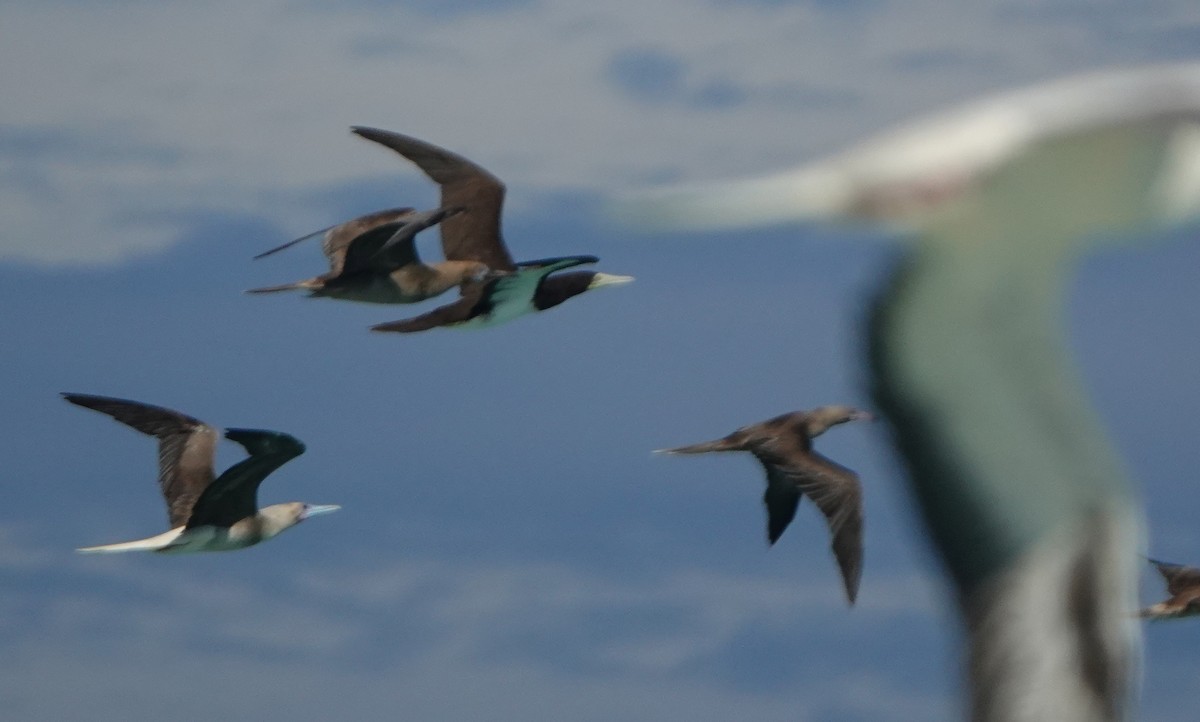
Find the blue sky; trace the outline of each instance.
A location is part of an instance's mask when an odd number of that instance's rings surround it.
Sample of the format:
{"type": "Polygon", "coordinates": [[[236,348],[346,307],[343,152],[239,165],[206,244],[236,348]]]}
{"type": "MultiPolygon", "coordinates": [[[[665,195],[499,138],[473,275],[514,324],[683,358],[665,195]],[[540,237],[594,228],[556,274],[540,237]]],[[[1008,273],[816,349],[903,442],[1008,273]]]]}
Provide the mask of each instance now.
{"type": "MultiPolygon", "coordinates": [[[[5,105],[0,112],[0,351],[4,381],[0,436],[6,490],[0,529],[0,697],[13,719],[150,720],[193,709],[237,719],[350,718],[896,720],[957,718],[954,619],[879,426],[847,425],[821,438],[819,449],[862,475],[868,500],[866,564],[858,608],[847,610],[819,516],[809,506],[769,553],[764,542],[760,471],[751,458],[657,458],[649,450],[713,437],[776,413],[828,403],[867,404],[858,320],[896,250],[889,239],[858,231],[789,227],[750,232],[650,234],[623,226],[598,211],[608,193],[659,181],[708,180],[793,166],[901,120],[988,92],[1082,70],[1200,55],[1200,13],[1191,2],[1152,2],[1133,15],[1116,4],[939,3],[606,2],[556,2],[345,4],[332,11],[307,2],[220,3],[202,11],[186,3],[6,3],[0,33],[5,105]],[[291,297],[243,297],[241,289],[313,275],[322,265],[315,245],[251,263],[255,252],[354,214],[400,204],[432,206],[437,194],[411,166],[346,132],[355,123],[410,133],[469,155],[509,183],[506,235],[517,258],[595,252],[601,269],[639,279],[491,331],[381,336],[364,329],[414,311],[291,297]],[[263,483],[263,503],[297,499],[345,506],[262,547],[225,555],[77,557],[71,549],[163,531],[151,440],[57,399],[66,390],[130,397],[179,409],[217,425],[282,429],[304,439],[309,450],[263,483]]],[[[1195,523],[1200,346],[1195,233],[1174,232],[1146,250],[1107,249],[1083,261],[1070,308],[1072,339],[1101,412],[1144,491],[1155,555],[1200,563],[1195,523]]],[[[1175,720],[1200,691],[1193,624],[1148,628],[1144,716],[1175,720]]],[[[435,233],[418,244],[436,259],[435,233]]],[[[1162,591],[1147,577],[1144,599],[1162,591]]]]}

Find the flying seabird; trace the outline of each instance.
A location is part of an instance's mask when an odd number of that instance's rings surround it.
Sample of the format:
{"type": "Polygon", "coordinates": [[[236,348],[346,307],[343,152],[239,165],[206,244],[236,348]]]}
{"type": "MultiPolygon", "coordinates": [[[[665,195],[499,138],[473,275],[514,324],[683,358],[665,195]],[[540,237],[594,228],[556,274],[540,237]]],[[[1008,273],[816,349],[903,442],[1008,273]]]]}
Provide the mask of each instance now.
{"type": "Polygon", "coordinates": [[[109,415],[116,420],[159,440],[159,483],[168,508],[170,531],[140,540],[82,548],[77,551],[88,553],[111,553],[146,550],[168,553],[235,550],[265,541],[308,518],[338,510],[339,506],[293,502],[257,508],[257,490],[263,479],[291,459],[303,453],[306,447],[298,440],[286,433],[249,429],[226,429],[225,437],[243,446],[251,455],[214,478],[213,465],[217,430],[195,418],[161,407],[128,400],[84,394],[64,393],[66,401],[109,415]]]}
{"type": "Polygon", "coordinates": [[[656,453],[687,454],[728,451],[747,451],[753,454],[766,470],[767,486],[763,499],[767,512],[767,536],[769,544],[774,544],[793,519],[802,496],[808,495],[826,518],[832,538],[831,546],[841,571],[846,594],[851,605],[855,603],[861,575],[863,547],[862,490],[858,477],[854,472],[821,455],[812,448],[812,440],[834,425],[857,420],[869,420],[874,417],[870,413],[845,406],[823,406],[807,412],[797,411],[743,427],[718,440],[663,450],[656,453]]]}
{"type": "Polygon", "coordinates": [[[391,149],[415,164],[441,188],[441,206],[466,208],[465,213],[444,220],[440,227],[443,252],[447,260],[481,262],[494,272],[495,277],[463,285],[460,300],[419,317],[375,326],[374,331],[416,331],[441,326],[472,327],[497,324],[531,312],[544,310],[589,290],[633,281],[632,277],[588,271],[555,276],[550,274],[563,268],[598,261],[594,256],[574,256],[518,263],[514,261],[501,236],[501,216],[505,190],[504,184],[488,171],[463,157],[432,144],[394,132],[364,127],[353,127],[353,133],[391,149]],[[487,321],[468,324],[462,322],[479,317],[481,313],[486,315],[487,321]],[[501,273],[512,273],[516,278],[503,279],[501,273]]]}
{"type": "Polygon", "coordinates": [[[248,293],[266,293],[291,290],[308,290],[313,297],[326,297],[370,303],[391,304],[415,303],[437,296],[455,286],[484,279],[490,271],[485,263],[472,260],[448,260],[440,263],[426,264],[421,261],[415,247],[415,236],[421,231],[461,212],[462,207],[445,207],[431,211],[417,212],[411,208],[396,208],[365,215],[295,240],[257,255],[256,259],[270,255],[315,235],[323,234],[323,250],[331,267],[327,273],[295,283],[252,289],[248,293]]]}
{"type": "Polygon", "coordinates": [[[1140,616],[1144,618],[1157,619],[1169,619],[1187,617],[1200,614],[1200,568],[1168,563],[1151,559],[1150,563],[1154,564],[1166,583],[1169,596],[1166,600],[1141,610],[1140,616]]]}
{"type": "Polygon", "coordinates": [[[797,168],[746,180],[666,189],[620,205],[624,217],[676,227],[740,228],[782,222],[871,222],[910,233],[907,247],[874,302],[866,334],[873,398],[886,419],[927,532],[955,589],[964,628],[972,720],[979,722],[1050,719],[1066,722],[1123,721],[1133,715],[1141,631],[1128,614],[1137,604],[1137,552],[1143,513],[1123,465],[1097,418],[1065,342],[1064,305],[1072,262],[1086,250],[1119,240],[1145,245],[1155,231],[1200,219],[1200,62],[1100,72],[989,96],[964,107],[931,116],[797,168]]]}

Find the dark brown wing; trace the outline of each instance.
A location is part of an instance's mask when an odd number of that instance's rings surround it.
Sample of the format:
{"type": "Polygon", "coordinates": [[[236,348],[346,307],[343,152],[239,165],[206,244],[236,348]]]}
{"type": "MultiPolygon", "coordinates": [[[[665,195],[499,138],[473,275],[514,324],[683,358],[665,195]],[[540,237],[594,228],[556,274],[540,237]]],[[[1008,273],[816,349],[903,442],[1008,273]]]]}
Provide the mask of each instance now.
{"type": "MultiPolygon", "coordinates": [[[[855,602],[860,581],[863,555],[863,524],[861,484],[856,474],[815,452],[788,458],[786,465],[778,465],[771,459],[754,452],[768,472],[768,496],[772,485],[785,488],[790,485],[812,500],[825,517],[831,536],[831,547],[840,568],[847,596],[851,604],[855,602]]],[[[780,505],[786,500],[782,492],[775,492],[780,505]]],[[[784,528],[791,518],[784,520],[782,510],[779,519],[784,528]]]]}
{"type": "Polygon", "coordinates": [[[107,414],[116,420],[141,432],[158,438],[159,476],[160,487],[167,504],[171,528],[183,525],[190,515],[195,501],[213,480],[213,463],[216,439],[216,432],[214,428],[190,416],[165,408],[123,399],[82,394],[64,393],[63,397],[71,403],[107,414]]]}
{"type": "Polygon", "coordinates": [[[415,247],[415,232],[407,232],[408,225],[404,220],[381,224],[355,237],[343,250],[340,270],[338,275],[349,275],[374,271],[389,272],[402,266],[421,262],[415,247]],[[388,243],[392,243],[389,256],[395,262],[389,264],[377,255],[388,243]]]}
{"type": "MultiPolygon", "coordinates": [[[[361,236],[381,226],[398,223],[408,218],[416,211],[412,208],[394,208],[361,216],[333,227],[326,232],[321,245],[330,265],[329,277],[341,275],[343,269],[345,256],[352,243],[361,236]]],[[[390,236],[389,232],[380,242],[381,246],[390,236]]]]}
{"type": "Polygon", "coordinates": [[[293,436],[279,432],[249,429],[228,429],[225,437],[240,444],[251,454],[248,458],[230,467],[208,486],[196,501],[187,523],[188,528],[206,525],[228,527],[242,519],[257,513],[257,490],[263,480],[282,465],[305,451],[305,445],[293,436]]]}
{"type": "MultiPolygon", "coordinates": [[[[270,249],[254,256],[254,261],[286,249],[303,241],[318,235],[323,235],[323,253],[332,261],[332,254],[337,253],[339,258],[345,247],[359,234],[381,223],[393,222],[415,211],[411,208],[395,208],[368,214],[349,221],[316,231],[270,249]],[[361,224],[356,231],[355,224],[361,224]]],[[[337,275],[340,271],[340,260],[339,265],[331,270],[331,275],[337,275]]]]}
{"type": "Polygon", "coordinates": [[[479,282],[470,282],[462,289],[460,298],[454,302],[440,306],[427,313],[401,320],[371,326],[371,331],[411,333],[447,326],[452,326],[466,322],[478,315],[486,313],[489,308],[486,303],[487,289],[495,280],[479,282]]]}
{"type": "Polygon", "coordinates": [[[501,217],[505,188],[502,182],[486,170],[463,157],[439,147],[412,137],[384,130],[355,126],[352,131],[360,136],[388,147],[417,165],[427,176],[441,187],[441,207],[465,207],[466,212],[443,222],[440,229],[444,254],[447,260],[471,260],[483,262],[495,271],[515,271],[515,264],[503,241],[501,233],[501,217]]]}
{"type": "Polygon", "coordinates": [[[1155,566],[1166,582],[1168,593],[1172,595],[1178,595],[1193,590],[1200,589],[1200,568],[1191,567],[1183,565],[1163,562],[1151,559],[1150,562],[1155,566]]]}
{"type": "Polygon", "coordinates": [[[763,499],[767,512],[767,535],[769,544],[773,545],[778,539],[794,518],[802,495],[798,487],[775,467],[764,464],[768,481],[763,499]]]}
{"type": "Polygon", "coordinates": [[[404,266],[421,263],[415,247],[415,237],[420,232],[464,211],[461,207],[449,207],[413,213],[397,224],[388,224],[380,228],[395,226],[393,232],[380,243],[373,237],[368,241],[363,240],[372,233],[361,235],[353,241],[346,257],[346,268],[356,267],[389,273],[404,266]]]}

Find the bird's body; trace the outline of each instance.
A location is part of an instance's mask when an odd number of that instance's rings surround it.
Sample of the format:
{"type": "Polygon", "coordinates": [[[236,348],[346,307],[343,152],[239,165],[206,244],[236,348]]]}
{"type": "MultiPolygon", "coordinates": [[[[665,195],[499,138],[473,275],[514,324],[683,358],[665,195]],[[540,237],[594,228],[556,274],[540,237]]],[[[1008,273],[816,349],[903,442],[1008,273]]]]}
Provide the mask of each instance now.
{"type": "MultiPolygon", "coordinates": [[[[415,235],[421,231],[461,212],[461,208],[448,207],[420,213],[410,208],[397,208],[361,216],[323,231],[323,250],[331,267],[327,273],[290,284],[252,289],[248,293],[268,293],[291,290],[307,290],[311,296],[378,304],[411,304],[435,297],[454,287],[484,278],[489,270],[485,263],[469,260],[448,260],[440,263],[426,264],[421,261],[415,247],[415,235]]],[[[309,235],[262,253],[257,258],[272,254],[314,234],[309,235]]]]}
{"type": "Polygon", "coordinates": [[[566,267],[598,261],[594,256],[573,256],[518,263],[514,261],[502,237],[501,220],[505,186],[496,176],[466,158],[424,141],[397,133],[371,128],[355,127],[352,132],[385,146],[417,165],[441,190],[441,206],[465,208],[464,213],[444,220],[439,229],[446,262],[483,263],[494,273],[491,278],[474,280],[462,286],[460,299],[421,316],[375,326],[372,330],[410,332],[439,327],[480,328],[498,325],[535,311],[545,310],[587,290],[633,281],[632,277],[590,272],[579,272],[561,280],[551,274],[566,267]]]}
{"type": "Polygon", "coordinates": [[[832,536],[832,547],[841,571],[847,597],[852,605],[856,599],[862,567],[862,498],[861,485],[856,474],[821,455],[812,449],[812,440],[833,425],[872,418],[869,413],[843,406],[825,406],[806,412],[793,412],[741,428],[721,439],[659,451],[672,454],[692,454],[728,451],[744,451],[752,453],[764,467],[768,483],[763,497],[768,516],[767,531],[768,543],[774,544],[793,519],[802,496],[807,496],[816,504],[826,519],[832,536]]]}
{"type": "Polygon", "coordinates": [[[155,551],[169,553],[234,550],[247,547],[273,537],[309,517],[338,510],[336,505],[314,505],[292,502],[257,508],[257,489],[262,480],[280,466],[304,452],[304,445],[291,435],[266,430],[228,429],[224,436],[242,445],[251,455],[214,478],[212,465],[217,435],[215,428],[181,413],[153,405],[109,397],[79,394],[62,394],[71,403],[105,413],[121,423],[159,439],[159,479],[172,529],[146,539],[80,548],[84,553],[112,553],[134,551],[155,551]]]}
{"type": "Polygon", "coordinates": [[[1181,618],[1200,615],[1200,568],[1168,563],[1151,559],[1150,561],[1162,576],[1167,586],[1168,598],[1162,602],[1150,606],[1141,610],[1140,616],[1156,620],[1181,618]]]}

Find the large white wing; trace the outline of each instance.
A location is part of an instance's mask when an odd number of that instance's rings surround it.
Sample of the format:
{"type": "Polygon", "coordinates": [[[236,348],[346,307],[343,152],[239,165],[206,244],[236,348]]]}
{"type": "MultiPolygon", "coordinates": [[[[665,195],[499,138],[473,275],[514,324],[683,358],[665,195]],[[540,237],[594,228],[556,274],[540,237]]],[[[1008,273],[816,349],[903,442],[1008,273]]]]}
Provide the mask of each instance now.
{"type": "Polygon", "coordinates": [[[1200,64],[1182,64],[1084,75],[985,98],[959,109],[925,118],[857,145],[848,150],[794,169],[755,178],[670,187],[639,192],[618,202],[615,212],[628,222],[662,228],[734,228],[810,220],[869,220],[920,232],[962,204],[992,176],[1007,165],[1060,143],[1080,144],[1100,130],[1120,128],[1129,136],[1144,134],[1167,140],[1166,152],[1153,164],[1136,167],[1114,164],[1102,169],[1062,166],[1048,169],[1038,189],[1055,197],[1076,180],[1131,186],[1144,180],[1146,205],[1129,211],[1178,220],[1195,214],[1200,206],[1200,64]]]}

